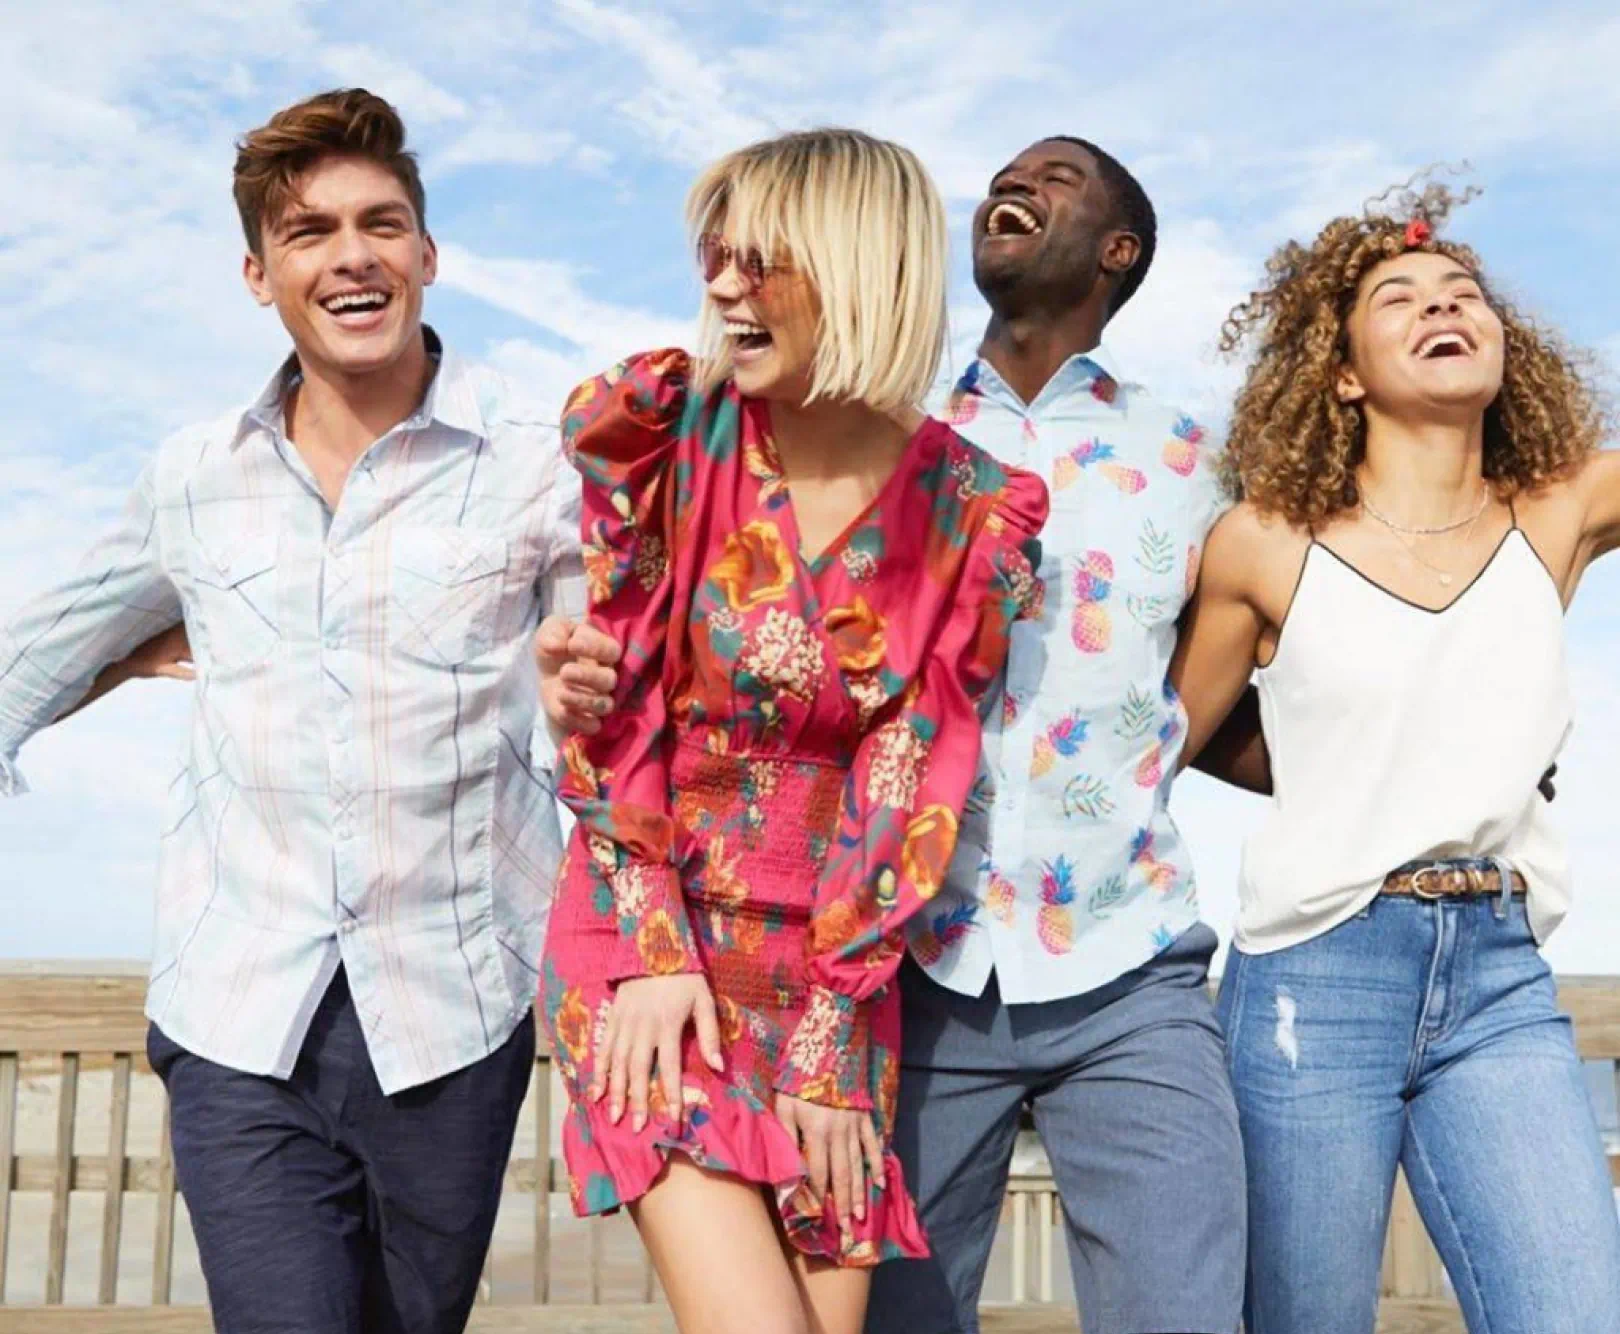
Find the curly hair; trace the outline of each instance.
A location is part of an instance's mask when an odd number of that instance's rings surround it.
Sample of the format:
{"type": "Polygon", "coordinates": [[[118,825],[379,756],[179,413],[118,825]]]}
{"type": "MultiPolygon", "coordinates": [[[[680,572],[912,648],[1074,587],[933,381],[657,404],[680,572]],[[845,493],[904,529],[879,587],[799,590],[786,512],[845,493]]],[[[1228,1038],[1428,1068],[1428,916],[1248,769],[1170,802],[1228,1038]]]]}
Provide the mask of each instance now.
{"type": "Polygon", "coordinates": [[[1349,361],[1347,326],[1363,276],[1373,267],[1410,249],[1445,255],[1473,274],[1505,330],[1502,390],[1484,413],[1483,473],[1502,497],[1536,490],[1573,472],[1603,440],[1610,413],[1596,385],[1595,361],[1520,313],[1486,285],[1478,256],[1471,248],[1435,236],[1446,216],[1480,192],[1473,187],[1459,193],[1426,178],[1426,172],[1370,201],[1362,216],[1330,220],[1309,247],[1290,240],[1268,259],[1265,284],[1232,311],[1223,324],[1220,349],[1231,355],[1252,339],[1256,350],[1235,404],[1222,466],[1228,486],[1263,510],[1310,528],[1360,504],[1356,472],[1364,457],[1366,426],[1360,406],[1342,402],[1335,391],[1340,371],[1349,361]],[[1407,245],[1407,227],[1416,220],[1427,224],[1427,234],[1416,247],[1407,245]]]}

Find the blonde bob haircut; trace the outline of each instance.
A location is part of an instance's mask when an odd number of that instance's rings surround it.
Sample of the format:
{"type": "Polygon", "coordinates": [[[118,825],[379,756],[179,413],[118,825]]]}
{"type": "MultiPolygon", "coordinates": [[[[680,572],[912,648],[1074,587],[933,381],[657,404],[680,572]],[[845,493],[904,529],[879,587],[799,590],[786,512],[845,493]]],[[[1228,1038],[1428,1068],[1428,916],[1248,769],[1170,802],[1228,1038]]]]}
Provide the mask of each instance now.
{"type": "MultiPolygon", "coordinates": [[[[885,413],[920,405],[938,373],[946,332],[947,223],[941,198],[926,170],[910,150],[854,130],[833,128],[790,133],[731,152],[705,170],[688,194],[687,217],[694,245],[705,233],[721,233],[741,253],[755,247],[770,265],[790,265],[812,283],[822,306],[808,400],[858,401],[885,413]]],[[[705,393],[732,375],[731,357],[720,312],[706,294],[700,314],[697,380],[705,393]]]]}

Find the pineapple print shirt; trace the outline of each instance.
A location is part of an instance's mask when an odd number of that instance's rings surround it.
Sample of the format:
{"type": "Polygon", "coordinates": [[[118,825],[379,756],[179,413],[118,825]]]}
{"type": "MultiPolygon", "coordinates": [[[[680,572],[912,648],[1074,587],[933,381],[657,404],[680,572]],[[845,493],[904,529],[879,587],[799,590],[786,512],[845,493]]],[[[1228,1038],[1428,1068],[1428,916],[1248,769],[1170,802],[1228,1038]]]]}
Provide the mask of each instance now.
{"type": "Polygon", "coordinates": [[[985,360],[972,362],[938,411],[958,432],[1003,462],[1037,473],[1049,484],[1052,512],[1043,536],[1044,614],[1014,627],[1004,689],[990,704],[981,769],[968,804],[947,886],[912,925],[912,953],[936,981],[963,994],[980,995],[994,970],[1005,1003],[1039,1002],[1075,995],[1105,984],[1156,955],[1199,918],[1190,858],[1166,807],[1185,729],[1185,713],[1165,681],[1180,612],[1194,587],[1203,540],[1227,502],[1217,479],[1214,452],[1202,426],[1122,378],[1104,349],[1066,361],[1032,403],[1025,404],[985,360]]]}

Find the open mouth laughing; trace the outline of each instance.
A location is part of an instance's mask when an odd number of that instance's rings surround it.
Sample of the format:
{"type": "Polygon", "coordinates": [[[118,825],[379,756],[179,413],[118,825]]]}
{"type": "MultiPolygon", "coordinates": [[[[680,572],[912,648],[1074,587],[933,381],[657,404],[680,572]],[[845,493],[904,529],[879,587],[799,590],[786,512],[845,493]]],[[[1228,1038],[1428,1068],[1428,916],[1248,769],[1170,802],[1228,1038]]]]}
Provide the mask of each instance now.
{"type": "Polygon", "coordinates": [[[376,322],[392,301],[392,293],[380,288],[367,287],[350,289],[330,294],[318,300],[321,307],[344,328],[368,328],[376,322]]]}
{"type": "Polygon", "coordinates": [[[1044,221],[1034,207],[1025,201],[1008,199],[995,203],[986,215],[984,229],[985,239],[1017,238],[1035,236],[1044,231],[1044,221]]]}
{"type": "Polygon", "coordinates": [[[1472,337],[1463,329],[1455,327],[1434,331],[1428,334],[1419,342],[1414,350],[1414,355],[1424,360],[1471,356],[1476,349],[1472,337]]]}
{"type": "Polygon", "coordinates": [[[745,359],[752,355],[764,352],[773,342],[771,334],[762,326],[751,322],[735,319],[726,319],[724,326],[725,335],[732,340],[734,354],[745,359]]]}

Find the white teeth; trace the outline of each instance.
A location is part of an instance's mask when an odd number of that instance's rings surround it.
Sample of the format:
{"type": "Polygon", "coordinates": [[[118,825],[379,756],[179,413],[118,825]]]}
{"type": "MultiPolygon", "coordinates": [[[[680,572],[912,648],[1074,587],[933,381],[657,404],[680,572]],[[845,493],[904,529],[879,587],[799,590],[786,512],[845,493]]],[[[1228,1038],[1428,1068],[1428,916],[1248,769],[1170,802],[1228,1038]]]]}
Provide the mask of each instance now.
{"type": "Polygon", "coordinates": [[[1005,235],[1010,231],[1014,234],[1031,235],[1041,230],[1040,222],[1032,210],[1020,203],[1005,201],[995,206],[987,220],[986,229],[989,236],[1005,235]]]}
{"type": "Polygon", "coordinates": [[[1447,332],[1434,335],[1422,342],[1419,346],[1417,355],[1421,358],[1429,356],[1442,348],[1453,347],[1464,353],[1470,351],[1466,340],[1456,333],[1447,332]]]}
{"type": "Polygon", "coordinates": [[[766,333],[766,329],[762,326],[741,321],[727,320],[724,324],[725,333],[732,337],[744,337],[766,333]]]}
{"type": "Polygon", "coordinates": [[[337,313],[354,310],[381,309],[389,300],[386,293],[378,291],[365,291],[339,294],[322,302],[323,307],[330,312],[337,313]]]}

